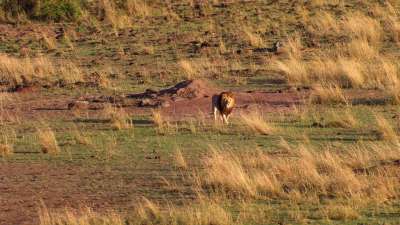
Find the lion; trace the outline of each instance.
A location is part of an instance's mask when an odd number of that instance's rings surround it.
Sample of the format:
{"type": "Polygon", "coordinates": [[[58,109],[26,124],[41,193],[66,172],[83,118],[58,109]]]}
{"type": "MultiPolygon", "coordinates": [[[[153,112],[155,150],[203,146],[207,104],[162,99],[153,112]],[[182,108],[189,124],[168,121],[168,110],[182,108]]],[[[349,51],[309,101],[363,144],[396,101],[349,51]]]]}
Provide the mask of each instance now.
{"type": "Polygon", "coordinates": [[[231,92],[222,92],[222,93],[215,95],[212,96],[212,108],[214,116],[214,120],[216,121],[217,119],[217,111],[219,112],[222,119],[226,124],[229,124],[228,119],[229,121],[229,116],[230,116],[235,105],[235,101],[234,94],[231,92]]]}

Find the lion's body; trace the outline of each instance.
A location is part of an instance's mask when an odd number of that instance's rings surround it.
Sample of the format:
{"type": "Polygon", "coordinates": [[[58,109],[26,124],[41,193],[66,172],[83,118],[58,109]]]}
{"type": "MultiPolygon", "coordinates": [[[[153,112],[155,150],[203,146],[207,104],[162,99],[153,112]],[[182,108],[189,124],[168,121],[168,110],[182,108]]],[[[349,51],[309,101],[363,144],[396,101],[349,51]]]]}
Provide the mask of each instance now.
{"type": "Polygon", "coordinates": [[[231,113],[235,105],[235,100],[234,96],[232,92],[223,92],[221,93],[213,96],[212,99],[212,109],[214,114],[214,118],[216,121],[217,117],[217,112],[219,112],[221,117],[226,124],[228,124],[228,120],[231,113]]]}

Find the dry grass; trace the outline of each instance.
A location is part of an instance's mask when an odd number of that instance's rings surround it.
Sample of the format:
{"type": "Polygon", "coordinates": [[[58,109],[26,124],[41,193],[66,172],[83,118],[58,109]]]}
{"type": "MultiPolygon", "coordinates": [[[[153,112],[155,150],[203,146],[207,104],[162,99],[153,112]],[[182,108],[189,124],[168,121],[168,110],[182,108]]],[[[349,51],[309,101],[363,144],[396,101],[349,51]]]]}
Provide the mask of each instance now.
{"type": "Polygon", "coordinates": [[[352,57],[352,60],[363,61],[367,61],[376,59],[380,57],[379,50],[378,48],[372,45],[365,39],[353,39],[351,42],[346,45],[343,46],[343,53],[348,55],[348,56],[352,57]]]}
{"type": "Polygon", "coordinates": [[[289,84],[296,85],[309,85],[310,83],[310,79],[309,74],[307,70],[307,65],[300,59],[290,56],[287,60],[277,61],[274,62],[274,66],[276,69],[284,74],[289,84]]]}
{"type": "Polygon", "coordinates": [[[145,18],[151,15],[151,9],[148,5],[145,0],[127,0],[125,4],[126,4],[126,9],[128,13],[128,15],[132,16],[136,16],[141,18],[145,18]]]}
{"type": "Polygon", "coordinates": [[[249,45],[253,47],[260,48],[265,47],[264,41],[263,40],[261,36],[253,32],[247,27],[243,27],[242,30],[242,34],[244,39],[249,45]]]}
{"type": "Polygon", "coordinates": [[[342,27],[343,31],[346,35],[349,35],[352,39],[365,40],[372,44],[377,45],[381,42],[382,34],[382,29],[380,23],[376,20],[370,17],[364,15],[360,13],[354,13],[346,15],[344,19],[342,27]]]}
{"type": "Polygon", "coordinates": [[[84,208],[78,211],[76,210],[66,209],[61,212],[53,212],[49,211],[46,207],[42,206],[39,210],[39,225],[62,225],[60,224],[68,225],[95,225],[99,224],[108,225],[121,225],[125,224],[121,216],[115,213],[111,213],[104,215],[99,214],[94,212],[89,208],[84,208]]]}
{"type": "Polygon", "coordinates": [[[340,109],[332,109],[327,111],[323,110],[320,114],[314,111],[307,113],[307,117],[301,120],[308,122],[310,121],[312,122],[311,126],[317,127],[340,128],[352,129],[357,128],[359,127],[359,123],[356,117],[353,115],[351,107],[349,106],[342,110],[342,106],[340,106],[340,109]]]}
{"type": "Polygon", "coordinates": [[[165,118],[161,111],[159,110],[153,110],[152,113],[152,120],[154,124],[156,127],[156,131],[160,134],[174,134],[176,133],[178,128],[177,124],[173,124],[165,118]]]}
{"type": "Polygon", "coordinates": [[[202,78],[207,77],[217,76],[221,76],[221,72],[219,68],[219,67],[224,65],[224,61],[220,61],[220,58],[212,59],[205,57],[201,57],[201,58],[189,60],[190,59],[183,59],[179,61],[178,62],[178,68],[180,68],[183,72],[185,80],[186,79],[202,78]]]}
{"type": "Polygon", "coordinates": [[[182,151],[178,148],[177,147],[174,153],[174,159],[175,165],[179,168],[183,169],[187,169],[188,166],[185,158],[182,153],[182,151]]]}
{"type": "Polygon", "coordinates": [[[47,36],[44,32],[41,33],[42,37],[43,43],[48,50],[55,50],[57,48],[56,41],[53,37],[51,37],[47,36]]]}
{"type": "Polygon", "coordinates": [[[302,58],[303,54],[302,50],[303,48],[303,46],[301,38],[299,34],[296,33],[291,36],[288,39],[284,45],[284,51],[288,54],[289,58],[294,59],[300,60],[302,58]]]}
{"type": "Polygon", "coordinates": [[[102,157],[108,161],[114,157],[120,154],[120,149],[118,148],[118,144],[116,135],[114,134],[110,135],[108,135],[103,139],[105,140],[102,147],[102,155],[99,156],[102,157]]]}
{"type": "Polygon", "coordinates": [[[107,104],[104,108],[102,113],[105,118],[110,120],[110,121],[112,128],[119,130],[124,129],[128,129],[133,127],[133,124],[129,114],[126,113],[123,108],[112,106],[111,104],[107,104]]]}
{"type": "Polygon", "coordinates": [[[340,220],[344,221],[357,219],[361,216],[360,215],[356,209],[355,210],[354,206],[348,205],[344,205],[337,204],[333,205],[329,205],[326,207],[323,210],[326,217],[332,220],[340,220]]]}
{"type": "Polygon", "coordinates": [[[378,114],[375,114],[375,119],[377,124],[377,128],[378,134],[380,139],[387,141],[393,142],[394,143],[398,143],[398,137],[396,132],[389,122],[382,116],[378,114]]]}
{"type": "Polygon", "coordinates": [[[330,111],[328,116],[330,119],[327,124],[328,127],[332,127],[351,128],[356,128],[359,124],[356,118],[351,111],[351,110],[352,109],[348,108],[343,112],[333,111],[330,111]]]}
{"type": "Polygon", "coordinates": [[[71,62],[59,62],[61,65],[45,57],[29,58],[25,58],[21,59],[0,54],[0,80],[4,82],[12,88],[18,86],[28,86],[36,83],[43,84],[58,84],[56,83],[72,84],[80,81],[84,81],[83,74],[77,66],[71,62]]]}
{"type": "Polygon", "coordinates": [[[399,169],[394,165],[390,170],[385,163],[400,159],[400,152],[391,145],[372,145],[365,143],[344,150],[334,150],[328,146],[322,149],[316,150],[309,146],[300,145],[296,147],[287,144],[288,151],[278,154],[269,154],[260,150],[249,149],[242,151],[233,151],[229,149],[219,149],[211,146],[201,162],[202,171],[194,171],[193,177],[193,188],[198,194],[196,199],[179,206],[169,203],[164,207],[145,198],[137,204],[135,210],[127,214],[106,213],[102,214],[95,213],[88,208],[75,211],[69,210],[54,212],[47,210],[44,206],[39,210],[40,225],[56,225],[63,224],[67,225],[124,224],[146,224],[153,225],[179,224],[202,225],[214,224],[218,225],[243,224],[261,224],[275,221],[283,210],[288,209],[287,214],[291,221],[305,222],[308,214],[302,209],[298,208],[298,204],[302,202],[312,203],[316,206],[321,218],[344,221],[357,219],[361,217],[360,210],[363,206],[371,206],[371,202],[378,206],[397,202],[400,196],[399,169]],[[283,209],[275,209],[258,205],[251,201],[261,199],[286,199],[290,205],[283,209]],[[238,198],[243,200],[238,210],[230,208],[225,201],[238,198]]]}
{"type": "Polygon", "coordinates": [[[163,116],[162,115],[161,111],[155,110],[153,110],[152,114],[152,118],[153,122],[156,126],[160,128],[161,127],[166,123],[166,122],[163,116]]]}
{"type": "Polygon", "coordinates": [[[248,127],[251,131],[261,134],[266,135],[273,133],[275,129],[272,125],[267,122],[263,114],[260,110],[256,109],[258,110],[254,110],[249,113],[243,113],[240,115],[241,121],[244,125],[248,127]]]}
{"type": "Polygon", "coordinates": [[[146,199],[144,199],[142,204],[135,209],[134,217],[137,222],[136,224],[158,224],[162,225],[173,224],[181,224],[206,225],[210,224],[221,225],[226,225],[235,224],[232,218],[232,215],[219,205],[211,201],[209,202],[202,201],[198,204],[190,205],[178,208],[169,208],[166,212],[161,210],[157,205],[150,201],[146,199]]]}
{"type": "Polygon", "coordinates": [[[106,225],[118,225],[127,224],[138,225],[142,224],[153,225],[185,224],[190,225],[225,225],[240,224],[233,221],[231,213],[227,212],[222,206],[213,202],[202,201],[198,204],[187,205],[177,208],[170,207],[166,210],[161,210],[158,205],[145,198],[138,204],[133,213],[125,217],[115,213],[98,214],[87,208],[81,209],[80,212],[66,209],[62,212],[53,212],[44,207],[39,210],[40,225],[95,225],[99,224],[106,225]]]}
{"type": "Polygon", "coordinates": [[[345,59],[339,59],[339,63],[341,70],[341,72],[344,77],[344,78],[338,85],[346,87],[353,87],[355,88],[362,87],[365,81],[365,77],[363,75],[361,71],[362,70],[362,66],[358,61],[345,59]]]}
{"type": "Polygon", "coordinates": [[[197,72],[196,69],[191,61],[187,60],[180,60],[178,63],[178,64],[183,71],[187,79],[192,79],[196,76],[197,72]]]}
{"type": "Polygon", "coordinates": [[[273,61],[274,68],[285,76],[289,84],[296,85],[310,85],[321,86],[329,89],[333,86],[348,88],[379,88],[385,91],[396,100],[398,95],[395,90],[398,90],[399,68],[396,58],[392,53],[382,53],[382,48],[385,41],[384,39],[388,34],[393,40],[398,33],[397,28],[399,23],[395,16],[397,12],[388,4],[384,8],[380,7],[373,9],[373,14],[383,15],[383,24],[378,19],[359,13],[348,13],[341,17],[336,17],[329,13],[324,11],[317,14],[309,19],[310,23],[306,23],[307,31],[313,36],[320,38],[322,36],[329,39],[336,40],[330,47],[317,45],[319,49],[311,54],[305,55],[302,52],[301,42],[297,34],[292,35],[285,47],[286,51],[289,53],[287,58],[276,60],[273,61]],[[337,41],[337,40],[345,37],[349,41],[337,41]]]}
{"type": "Polygon", "coordinates": [[[228,190],[234,192],[245,193],[250,196],[254,197],[257,193],[257,187],[253,182],[252,178],[248,173],[242,164],[242,160],[239,155],[236,155],[229,151],[222,154],[222,151],[216,148],[211,146],[210,152],[208,156],[203,163],[204,163],[206,170],[206,175],[202,181],[203,185],[209,186],[210,185],[217,189],[220,188],[223,190],[228,190]]]}
{"type": "Polygon", "coordinates": [[[106,0],[99,0],[97,6],[98,13],[102,19],[106,20],[112,27],[116,35],[118,34],[118,30],[121,29],[126,28],[131,26],[131,22],[129,17],[117,9],[114,1],[106,0]]]}
{"type": "Polygon", "coordinates": [[[54,133],[51,129],[52,128],[45,128],[43,129],[39,129],[37,130],[37,134],[41,148],[42,153],[49,154],[56,154],[60,153],[60,149],[54,133]]]}
{"type": "Polygon", "coordinates": [[[340,26],[338,23],[338,21],[334,16],[327,12],[318,12],[308,24],[307,28],[308,32],[309,32],[318,37],[331,35],[334,36],[338,35],[340,31],[340,26]]]}
{"type": "Polygon", "coordinates": [[[14,153],[13,146],[11,144],[5,143],[7,144],[0,144],[0,156],[3,157],[9,156],[13,154],[14,153]]]}
{"type": "Polygon", "coordinates": [[[314,196],[328,196],[335,199],[361,199],[366,202],[383,202],[391,200],[396,201],[400,196],[400,188],[392,188],[399,184],[398,175],[398,169],[388,170],[384,167],[380,168],[380,163],[394,158],[399,159],[400,153],[390,145],[377,147],[363,145],[348,153],[327,148],[319,151],[315,151],[309,147],[301,146],[291,149],[291,157],[284,155],[270,155],[261,151],[249,151],[233,152],[226,149],[222,150],[211,148],[210,152],[203,162],[205,170],[201,176],[200,183],[203,188],[219,193],[223,193],[233,196],[238,196],[254,198],[293,198],[306,200],[314,196]],[[368,173],[358,172],[358,170],[367,168],[376,172],[368,173]],[[375,155],[375,151],[384,151],[384,154],[375,155]],[[355,151],[360,158],[353,158],[355,151]]]}
{"type": "Polygon", "coordinates": [[[71,132],[72,136],[78,144],[85,145],[89,145],[87,146],[93,145],[93,143],[90,137],[84,133],[80,130],[78,128],[76,125],[74,125],[71,132]]]}
{"type": "Polygon", "coordinates": [[[316,87],[315,87],[310,97],[310,99],[311,103],[320,104],[343,104],[348,105],[348,101],[342,90],[339,86],[330,86],[326,87],[318,86],[316,87]]]}

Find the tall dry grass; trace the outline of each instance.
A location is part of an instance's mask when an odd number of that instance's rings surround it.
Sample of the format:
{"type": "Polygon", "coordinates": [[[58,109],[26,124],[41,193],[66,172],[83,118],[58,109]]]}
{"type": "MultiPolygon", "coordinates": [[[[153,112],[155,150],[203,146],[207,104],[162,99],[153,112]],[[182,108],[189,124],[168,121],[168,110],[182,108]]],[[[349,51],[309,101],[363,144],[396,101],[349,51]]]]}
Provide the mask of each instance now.
{"type": "Polygon", "coordinates": [[[352,39],[366,40],[372,44],[376,45],[380,44],[382,38],[382,34],[383,30],[379,22],[375,19],[364,15],[360,13],[353,13],[346,15],[342,23],[342,31],[352,39]]]}
{"type": "Polygon", "coordinates": [[[288,198],[305,199],[315,196],[324,196],[336,199],[362,199],[366,202],[382,203],[389,201],[396,201],[400,196],[398,168],[393,164],[392,170],[387,169],[384,165],[394,159],[400,159],[400,152],[393,145],[387,144],[378,146],[361,145],[356,148],[351,148],[344,151],[340,151],[327,148],[317,151],[308,146],[301,145],[291,149],[289,155],[273,155],[260,151],[251,150],[238,152],[227,149],[218,149],[212,147],[209,153],[202,163],[205,168],[204,172],[199,179],[199,184],[207,190],[235,197],[240,197],[262,199],[288,198]],[[353,157],[357,154],[358,158],[353,157]]]}
{"type": "Polygon", "coordinates": [[[307,31],[319,37],[324,36],[329,36],[329,35],[333,36],[337,35],[340,31],[340,27],[339,22],[333,15],[327,12],[323,11],[324,12],[318,12],[309,22],[306,27],[307,31]]]}
{"type": "Polygon", "coordinates": [[[119,130],[132,128],[133,124],[132,120],[127,112],[122,108],[114,106],[110,104],[107,104],[103,109],[102,113],[104,117],[104,118],[109,119],[111,124],[112,128],[119,130]]]}
{"type": "Polygon", "coordinates": [[[178,168],[185,169],[189,168],[188,167],[187,161],[186,160],[182,153],[182,151],[178,148],[176,148],[173,157],[174,155],[174,160],[175,164],[178,168]]]}
{"type": "MultiPolygon", "coordinates": [[[[286,58],[272,61],[273,68],[285,76],[289,84],[294,85],[320,86],[325,88],[332,89],[331,87],[352,88],[379,88],[395,99],[398,99],[397,89],[400,75],[400,68],[395,55],[390,52],[383,52],[382,49],[387,35],[392,36],[392,33],[396,33],[397,19],[390,19],[388,15],[382,18],[383,22],[378,18],[374,18],[361,13],[347,13],[342,16],[335,16],[325,11],[319,13],[310,19],[311,23],[306,24],[307,30],[310,34],[319,37],[323,36],[331,40],[330,45],[322,44],[311,54],[306,54],[302,53],[301,47],[293,47],[294,39],[297,39],[300,44],[307,40],[300,40],[296,34],[289,40],[285,47],[289,53],[286,58]],[[292,53],[294,49],[301,54],[292,53]]],[[[388,4],[389,15],[397,15],[388,4]]]]}
{"type": "Polygon", "coordinates": [[[253,110],[249,113],[241,113],[240,118],[240,122],[246,126],[250,131],[265,135],[271,134],[277,129],[271,125],[271,124],[267,122],[266,118],[260,110],[256,109],[257,110],[253,110]]]}
{"type": "Polygon", "coordinates": [[[145,18],[151,15],[151,9],[145,0],[126,0],[126,9],[128,13],[128,15],[132,16],[136,16],[141,18],[145,18]]]}
{"type": "Polygon", "coordinates": [[[42,153],[49,154],[56,154],[60,153],[60,149],[54,133],[51,128],[47,127],[47,128],[37,130],[37,134],[38,138],[42,153]]]}
{"type": "Polygon", "coordinates": [[[7,143],[1,144],[0,142],[0,157],[4,157],[12,155],[14,152],[13,146],[9,143],[7,143]]]}
{"type": "Polygon", "coordinates": [[[185,78],[188,79],[202,78],[207,77],[220,76],[222,72],[221,71],[220,67],[225,65],[223,60],[222,62],[220,58],[217,58],[213,59],[206,57],[200,57],[202,58],[192,59],[183,59],[178,61],[178,68],[182,70],[183,73],[185,78]]]}
{"type": "MultiPolygon", "coordinates": [[[[118,34],[119,29],[123,29],[131,26],[131,20],[129,17],[116,7],[115,1],[109,0],[100,0],[98,1],[97,2],[97,9],[100,19],[107,21],[111,26],[113,30],[116,35],[118,34]]],[[[132,1],[128,1],[126,6],[128,10],[133,10],[135,5],[136,4],[132,4],[132,1]]],[[[128,11],[128,13],[133,13],[133,11],[128,11]]]]}
{"type": "Polygon", "coordinates": [[[153,110],[152,113],[152,120],[155,126],[156,131],[160,134],[174,134],[177,132],[178,128],[177,124],[174,124],[169,121],[162,113],[160,110],[153,110]]]}
{"type": "Polygon", "coordinates": [[[90,208],[84,208],[78,211],[69,209],[59,212],[54,212],[44,207],[40,208],[39,215],[40,225],[95,225],[99,224],[106,225],[120,225],[124,224],[141,225],[145,224],[150,225],[165,225],[176,224],[199,225],[208,225],[212,224],[217,225],[225,225],[240,224],[233,220],[233,215],[220,205],[211,201],[201,201],[196,204],[192,204],[179,207],[170,207],[166,210],[162,210],[159,205],[143,197],[143,200],[138,203],[133,212],[126,216],[113,212],[101,214],[93,212],[90,208]]]}
{"type": "Polygon", "coordinates": [[[34,84],[54,84],[72,84],[85,81],[83,73],[74,63],[66,61],[60,62],[56,62],[46,57],[28,58],[17,58],[5,55],[6,54],[0,54],[0,81],[8,86],[12,88],[19,86],[28,86],[34,84]]]}
{"type": "Polygon", "coordinates": [[[395,130],[388,120],[385,119],[382,115],[376,114],[375,113],[375,118],[377,126],[377,130],[379,138],[383,140],[388,141],[395,143],[398,143],[399,139],[398,140],[398,136],[395,130]]]}
{"type": "Polygon", "coordinates": [[[254,32],[253,33],[249,27],[243,26],[241,32],[244,39],[249,45],[253,47],[260,48],[265,47],[264,41],[261,36],[254,32]]]}
{"type": "Polygon", "coordinates": [[[348,105],[349,101],[345,95],[342,88],[334,85],[334,86],[315,86],[310,96],[310,101],[311,103],[320,104],[341,104],[348,105]]]}
{"type": "Polygon", "coordinates": [[[42,225],[92,225],[102,224],[105,225],[121,225],[125,224],[121,216],[115,213],[111,213],[103,215],[95,212],[89,208],[84,208],[78,211],[76,210],[66,209],[62,211],[57,212],[53,212],[46,207],[44,206],[39,208],[39,224],[42,225]]]}

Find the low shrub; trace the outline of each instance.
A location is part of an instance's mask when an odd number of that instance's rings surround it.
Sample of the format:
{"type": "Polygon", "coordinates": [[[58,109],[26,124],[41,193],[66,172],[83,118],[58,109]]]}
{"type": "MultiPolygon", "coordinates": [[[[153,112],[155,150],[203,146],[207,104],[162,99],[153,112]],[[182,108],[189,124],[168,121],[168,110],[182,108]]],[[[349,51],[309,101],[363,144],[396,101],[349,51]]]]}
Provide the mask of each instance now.
{"type": "Polygon", "coordinates": [[[76,20],[81,16],[82,12],[82,8],[83,0],[2,0],[0,2],[0,6],[7,16],[9,18],[15,19],[16,18],[20,18],[21,15],[26,15],[27,18],[39,20],[48,20],[58,22],[62,21],[67,20],[67,21],[76,20]]]}

